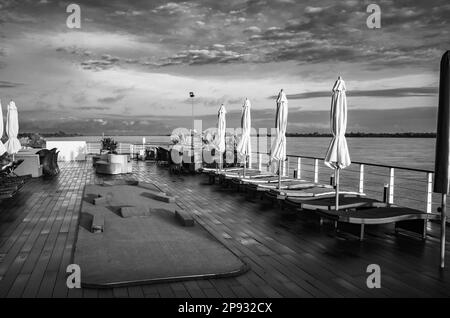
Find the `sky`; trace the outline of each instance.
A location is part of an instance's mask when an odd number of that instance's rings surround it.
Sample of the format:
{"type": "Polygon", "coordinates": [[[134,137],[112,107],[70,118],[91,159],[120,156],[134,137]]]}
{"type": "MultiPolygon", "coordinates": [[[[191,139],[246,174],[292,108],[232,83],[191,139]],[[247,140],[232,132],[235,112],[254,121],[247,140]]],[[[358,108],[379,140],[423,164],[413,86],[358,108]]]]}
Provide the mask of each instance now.
{"type": "Polygon", "coordinates": [[[381,132],[434,131],[439,81],[439,62],[443,53],[450,48],[450,3],[446,0],[382,0],[378,1],[352,0],[339,1],[331,0],[298,1],[290,0],[256,0],[130,1],[102,0],[76,1],[81,10],[81,29],[71,29],[66,26],[68,2],[52,0],[0,0],[0,93],[4,114],[8,101],[13,99],[18,107],[22,131],[62,131],[94,134],[104,132],[123,134],[169,133],[176,126],[191,126],[191,106],[190,91],[195,92],[194,105],[195,118],[206,119],[205,125],[214,125],[218,107],[224,103],[230,115],[229,126],[239,126],[239,116],[245,97],[251,100],[255,126],[273,127],[276,94],[283,88],[288,95],[290,116],[288,132],[327,131],[332,85],[339,75],[346,81],[349,110],[349,130],[381,132]],[[377,3],[381,10],[381,29],[368,29],[366,22],[370,14],[366,10],[370,3],[377,3]]]}

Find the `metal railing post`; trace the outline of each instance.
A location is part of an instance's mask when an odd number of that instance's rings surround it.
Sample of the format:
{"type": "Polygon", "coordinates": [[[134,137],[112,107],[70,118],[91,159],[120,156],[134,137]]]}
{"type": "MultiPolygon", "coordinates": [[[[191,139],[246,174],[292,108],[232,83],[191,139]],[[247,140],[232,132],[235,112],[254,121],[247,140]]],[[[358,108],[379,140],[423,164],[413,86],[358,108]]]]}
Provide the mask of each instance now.
{"type": "Polygon", "coordinates": [[[394,180],[395,182],[394,171],[395,170],[394,168],[390,168],[389,171],[389,197],[388,202],[389,204],[393,204],[394,202],[394,180]]]}
{"type": "Polygon", "coordinates": [[[258,170],[261,171],[262,171],[262,154],[260,153],[258,153],[258,170]]]}
{"type": "Polygon", "coordinates": [[[301,179],[301,157],[298,157],[297,160],[297,178],[300,179],[301,179]]]}
{"type": "Polygon", "coordinates": [[[432,193],[433,193],[432,189],[433,177],[433,173],[429,172],[428,174],[427,172],[427,192],[426,207],[426,211],[427,213],[431,213],[432,211],[432,193]]]}
{"type": "Polygon", "coordinates": [[[385,203],[388,203],[389,191],[389,186],[388,184],[384,184],[383,193],[383,200],[381,200],[385,203]]]}
{"type": "Polygon", "coordinates": [[[359,179],[359,193],[363,193],[364,191],[364,164],[360,164],[359,179]]]}
{"type": "Polygon", "coordinates": [[[318,179],[319,167],[319,161],[320,160],[316,159],[314,161],[314,183],[318,183],[318,179]]]}

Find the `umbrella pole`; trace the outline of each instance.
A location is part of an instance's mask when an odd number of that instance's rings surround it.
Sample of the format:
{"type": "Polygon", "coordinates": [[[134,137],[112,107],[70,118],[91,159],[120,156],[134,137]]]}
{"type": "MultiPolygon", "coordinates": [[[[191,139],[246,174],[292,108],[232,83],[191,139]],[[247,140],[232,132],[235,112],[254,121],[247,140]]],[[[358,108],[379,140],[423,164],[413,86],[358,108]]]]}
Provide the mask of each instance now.
{"type": "Polygon", "coordinates": [[[279,162],[278,173],[278,188],[280,191],[281,187],[281,173],[282,161],[280,158],[279,162]]]}
{"type": "Polygon", "coordinates": [[[339,168],[338,166],[335,170],[335,189],[336,193],[335,198],[335,210],[338,211],[339,209],[339,168]]]}
{"type": "Polygon", "coordinates": [[[215,164],[216,168],[216,173],[220,171],[220,158],[218,163],[217,161],[218,160],[214,159],[215,164]]]}
{"type": "Polygon", "coordinates": [[[247,155],[245,155],[244,158],[243,174],[244,179],[245,177],[246,167],[247,155]]]}
{"type": "Polygon", "coordinates": [[[446,193],[442,193],[441,213],[441,248],[440,252],[441,260],[440,267],[443,269],[445,266],[445,254],[446,234],[446,209],[447,211],[446,202],[447,197],[446,193]]]}

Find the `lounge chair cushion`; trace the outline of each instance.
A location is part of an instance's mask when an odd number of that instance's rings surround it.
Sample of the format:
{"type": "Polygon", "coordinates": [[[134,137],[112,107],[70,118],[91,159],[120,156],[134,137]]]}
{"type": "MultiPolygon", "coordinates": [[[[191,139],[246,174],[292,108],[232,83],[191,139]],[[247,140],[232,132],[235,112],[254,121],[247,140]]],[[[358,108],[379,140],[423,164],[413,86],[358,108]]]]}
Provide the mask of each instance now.
{"type": "Polygon", "coordinates": [[[323,210],[316,210],[321,216],[342,222],[357,224],[384,224],[397,222],[411,220],[418,220],[439,219],[439,214],[429,213],[405,207],[383,207],[377,208],[343,211],[323,210]]]}
{"type": "MultiPolygon", "coordinates": [[[[285,200],[286,203],[299,208],[311,210],[322,209],[335,210],[335,195],[330,197],[320,197],[313,199],[304,200],[303,198],[290,197],[285,200]]],[[[365,208],[369,207],[373,208],[378,207],[386,207],[388,204],[377,200],[360,196],[340,194],[339,199],[339,209],[343,210],[348,209],[365,208]]]]}

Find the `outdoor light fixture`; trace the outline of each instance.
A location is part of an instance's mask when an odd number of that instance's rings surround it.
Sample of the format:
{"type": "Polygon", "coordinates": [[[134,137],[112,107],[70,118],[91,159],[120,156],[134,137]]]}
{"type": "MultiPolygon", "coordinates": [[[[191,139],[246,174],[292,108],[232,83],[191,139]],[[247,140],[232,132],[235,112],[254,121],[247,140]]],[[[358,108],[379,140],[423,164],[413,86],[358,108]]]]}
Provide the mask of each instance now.
{"type": "Polygon", "coordinates": [[[189,92],[189,95],[191,99],[191,118],[192,122],[191,139],[191,146],[193,152],[194,146],[194,99],[195,95],[194,92],[189,92]]]}

